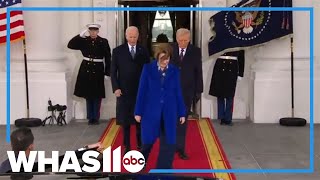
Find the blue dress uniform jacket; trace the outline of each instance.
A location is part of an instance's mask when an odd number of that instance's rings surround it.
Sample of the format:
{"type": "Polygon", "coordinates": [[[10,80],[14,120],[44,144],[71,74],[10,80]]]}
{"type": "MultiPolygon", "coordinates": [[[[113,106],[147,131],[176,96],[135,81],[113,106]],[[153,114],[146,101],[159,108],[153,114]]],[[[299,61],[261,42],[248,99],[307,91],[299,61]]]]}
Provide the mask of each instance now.
{"type": "Polygon", "coordinates": [[[237,80],[238,76],[243,77],[244,71],[244,65],[245,61],[244,54],[244,50],[240,50],[242,51],[238,51],[228,52],[219,57],[216,62],[213,70],[211,82],[209,92],[210,95],[218,97],[234,97],[237,83],[237,80]],[[231,57],[236,58],[236,60],[232,59],[231,58],[231,57]]]}
{"type": "Polygon", "coordinates": [[[182,95],[180,84],[180,76],[179,69],[175,66],[169,63],[164,79],[163,84],[161,84],[161,75],[158,68],[157,61],[153,62],[145,65],[143,69],[140,81],[138,93],[135,110],[135,115],[139,115],[142,117],[141,122],[141,136],[143,144],[153,144],[160,134],[161,126],[160,127],[161,118],[163,118],[165,137],[167,144],[176,144],[176,136],[177,118],[186,116],[186,111],[182,95]]]}
{"type": "Polygon", "coordinates": [[[105,98],[104,76],[110,76],[111,55],[110,48],[109,43],[108,45],[108,40],[99,36],[95,40],[90,37],[83,38],[78,35],[70,40],[68,44],[68,48],[75,50],[80,50],[85,58],[89,60],[83,60],[80,66],[76,82],[74,93],[76,96],[90,99],[101,98],[105,98]],[[95,62],[98,60],[104,59],[104,63],[103,61],[95,62]]]}

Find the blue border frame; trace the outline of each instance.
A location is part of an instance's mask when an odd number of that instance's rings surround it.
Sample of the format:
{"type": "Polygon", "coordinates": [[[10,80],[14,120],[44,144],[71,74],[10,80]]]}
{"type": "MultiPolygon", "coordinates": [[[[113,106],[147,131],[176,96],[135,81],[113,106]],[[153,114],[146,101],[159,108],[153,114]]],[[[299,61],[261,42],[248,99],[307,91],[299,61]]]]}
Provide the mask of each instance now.
{"type": "MultiPolygon", "coordinates": [[[[314,122],[313,115],[314,111],[313,90],[314,86],[313,81],[314,72],[313,68],[314,64],[314,39],[313,41],[314,33],[314,7],[303,7],[283,8],[279,7],[261,8],[255,8],[249,7],[245,8],[239,7],[196,7],[194,8],[188,7],[131,7],[127,8],[111,7],[7,7],[7,17],[10,17],[10,12],[13,11],[155,11],[159,10],[172,11],[308,11],[310,14],[310,162],[309,160],[310,165],[309,169],[226,169],[228,170],[222,169],[151,169],[149,173],[314,173],[314,122]]],[[[6,55],[7,81],[7,113],[6,136],[6,140],[9,144],[10,140],[10,73],[10,18],[7,18],[7,23],[6,27],[8,36],[6,38],[6,49],[7,57],[6,55]]]]}

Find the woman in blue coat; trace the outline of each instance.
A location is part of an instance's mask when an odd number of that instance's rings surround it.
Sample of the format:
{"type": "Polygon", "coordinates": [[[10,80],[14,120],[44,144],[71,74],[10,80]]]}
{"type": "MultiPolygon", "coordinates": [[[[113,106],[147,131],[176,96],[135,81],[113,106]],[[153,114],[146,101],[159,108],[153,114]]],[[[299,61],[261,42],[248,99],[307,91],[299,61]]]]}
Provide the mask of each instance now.
{"type": "Polygon", "coordinates": [[[160,145],[161,145],[157,163],[157,169],[167,169],[172,168],[172,164],[174,156],[176,140],[176,131],[177,123],[183,124],[185,120],[186,109],[183,100],[180,84],[179,69],[175,66],[169,63],[172,51],[170,46],[168,44],[159,47],[155,55],[156,60],[144,66],[140,80],[135,109],[135,117],[136,121],[141,123],[142,153],[144,155],[146,163],[153,145],[158,137],[160,137],[160,145]]]}

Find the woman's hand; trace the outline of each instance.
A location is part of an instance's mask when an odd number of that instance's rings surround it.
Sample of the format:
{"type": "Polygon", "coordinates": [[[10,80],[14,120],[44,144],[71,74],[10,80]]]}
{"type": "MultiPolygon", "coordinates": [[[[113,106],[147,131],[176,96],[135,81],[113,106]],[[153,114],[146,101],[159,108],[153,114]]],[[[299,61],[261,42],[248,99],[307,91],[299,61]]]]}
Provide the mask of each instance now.
{"type": "Polygon", "coordinates": [[[137,115],[135,115],[135,119],[139,124],[141,121],[141,116],[137,115]]]}
{"type": "Polygon", "coordinates": [[[185,117],[180,117],[180,124],[184,124],[185,120],[185,117]]]}

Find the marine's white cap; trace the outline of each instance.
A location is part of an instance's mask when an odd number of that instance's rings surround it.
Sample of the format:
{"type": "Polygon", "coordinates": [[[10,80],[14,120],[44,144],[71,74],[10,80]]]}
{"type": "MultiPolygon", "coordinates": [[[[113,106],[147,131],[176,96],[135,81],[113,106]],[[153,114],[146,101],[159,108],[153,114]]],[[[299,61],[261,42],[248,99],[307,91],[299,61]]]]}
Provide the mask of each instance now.
{"type": "Polygon", "coordinates": [[[86,25],[88,29],[92,29],[90,28],[97,29],[98,29],[102,26],[99,24],[95,23],[91,23],[86,25]]]}

